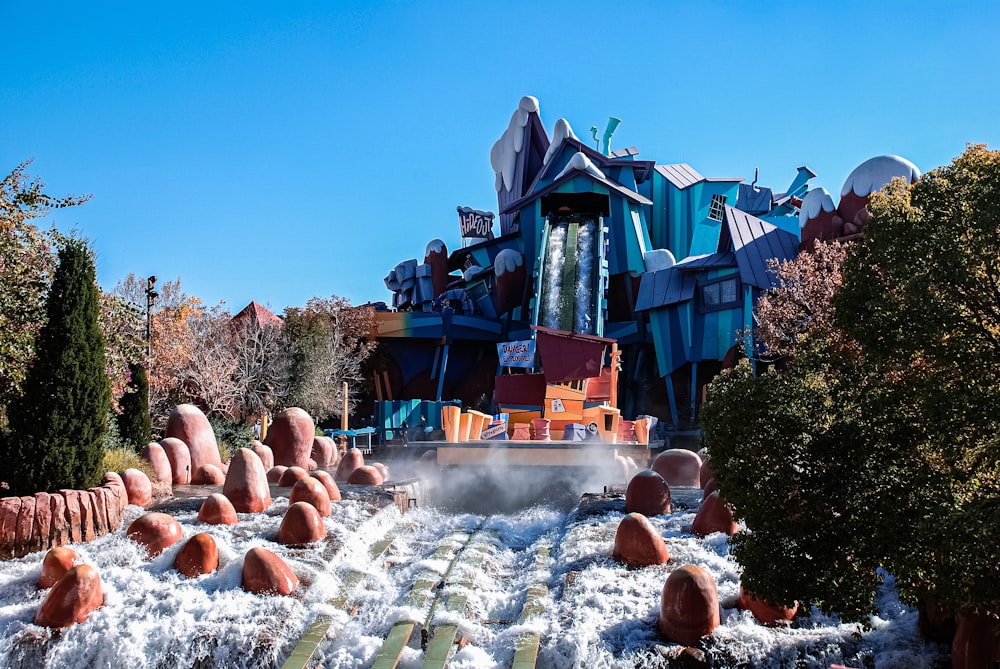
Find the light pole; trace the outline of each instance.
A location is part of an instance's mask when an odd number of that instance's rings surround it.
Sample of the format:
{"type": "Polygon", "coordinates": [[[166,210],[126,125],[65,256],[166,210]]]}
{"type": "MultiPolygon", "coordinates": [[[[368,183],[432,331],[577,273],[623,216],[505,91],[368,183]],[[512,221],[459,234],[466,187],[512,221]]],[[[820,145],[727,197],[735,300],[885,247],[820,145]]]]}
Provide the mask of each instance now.
{"type": "Polygon", "coordinates": [[[155,301],[159,297],[159,293],[155,290],[155,286],[157,279],[156,275],[152,275],[147,278],[145,294],[146,296],[146,338],[147,360],[151,359],[151,308],[155,301]]]}

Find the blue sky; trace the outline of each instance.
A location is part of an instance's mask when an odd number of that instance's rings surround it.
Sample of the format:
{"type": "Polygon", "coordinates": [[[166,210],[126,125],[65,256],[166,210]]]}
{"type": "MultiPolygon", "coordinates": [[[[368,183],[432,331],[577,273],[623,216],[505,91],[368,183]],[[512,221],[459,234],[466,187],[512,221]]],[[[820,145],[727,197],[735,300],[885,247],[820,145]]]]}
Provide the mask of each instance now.
{"type": "Polygon", "coordinates": [[[0,171],[5,173],[27,157],[52,194],[94,194],[92,202],[52,217],[60,230],[78,229],[97,249],[99,282],[107,289],[130,273],[180,279],[186,292],[237,311],[253,298],[279,312],[315,296],[343,295],[356,303],[390,298],[381,280],[398,261],[423,255],[426,242],[438,236],[453,250],[459,243],[456,205],[497,211],[489,153],[523,95],[536,95],[547,130],[565,116],[582,139],[613,115],[622,119],[612,147],[637,146],[643,159],[688,163],[707,176],[752,176],[759,166],[760,184],[783,190],[803,163],[836,198],[849,170],[871,156],[896,152],[925,170],[950,161],[969,142],[1000,144],[1000,91],[994,72],[1000,61],[1000,3],[734,2],[525,3],[475,2],[279,2],[61,3],[0,1],[0,171]]]}

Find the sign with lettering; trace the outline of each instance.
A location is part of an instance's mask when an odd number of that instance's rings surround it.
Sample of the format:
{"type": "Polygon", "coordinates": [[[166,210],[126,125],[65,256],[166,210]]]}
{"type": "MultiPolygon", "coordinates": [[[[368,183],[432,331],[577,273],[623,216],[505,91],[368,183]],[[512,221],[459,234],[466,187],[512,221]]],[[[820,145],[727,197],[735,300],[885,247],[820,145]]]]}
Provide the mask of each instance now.
{"type": "Polygon", "coordinates": [[[462,238],[474,238],[493,239],[493,234],[492,230],[494,214],[491,212],[476,210],[469,207],[464,207],[460,206],[456,208],[459,215],[461,234],[462,238]]]}
{"type": "Polygon", "coordinates": [[[551,399],[551,413],[565,413],[565,408],[562,399],[558,398],[551,399]]]}
{"type": "Polygon", "coordinates": [[[505,422],[500,422],[482,430],[480,439],[485,440],[495,439],[503,435],[506,439],[507,425],[505,422]]]}
{"type": "Polygon", "coordinates": [[[497,344],[499,361],[500,366],[529,368],[533,367],[535,354],[535,340],[520,340],[522,341],[503,342],[497,344]]]}

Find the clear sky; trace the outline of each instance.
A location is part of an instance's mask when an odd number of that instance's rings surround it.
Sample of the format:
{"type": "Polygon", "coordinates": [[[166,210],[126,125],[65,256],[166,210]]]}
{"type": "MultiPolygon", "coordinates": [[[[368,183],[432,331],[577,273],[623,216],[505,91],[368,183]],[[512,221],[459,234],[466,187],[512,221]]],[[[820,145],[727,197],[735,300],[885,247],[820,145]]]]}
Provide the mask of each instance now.
{"type": "Polygon", "coordinates": [[[523,95],[537,96],[548,132],[564,116],[582,140],[612,115],[622,119],[612,147],[637,146],[643,159],[689,163],[706,176],[752,176],[759,166],[760,184],[783,191],[800,165],[807,164],[836,199],[849,170],[871,156],[896,152],[925,170],[948,162],[970,142],[1000,145],[1000,2],[932,2],[497,2],[65,2],[0,0],[0,171],[6,173],[26,157],[54,195],[93,194],[92,202],[52,217],[61,230],[77,229],[95,244],[100,284],[108,289],[129,273],[180,279],[186,292],[237,311],[253,298],[279,312],[315,296],[344,295],[356,303],[390,299],[382,279],[399,260],[423,257],[426,242],[438,236],[453,250],[460,243],[456,205],[497,211],[489,153],[523,95]]]}

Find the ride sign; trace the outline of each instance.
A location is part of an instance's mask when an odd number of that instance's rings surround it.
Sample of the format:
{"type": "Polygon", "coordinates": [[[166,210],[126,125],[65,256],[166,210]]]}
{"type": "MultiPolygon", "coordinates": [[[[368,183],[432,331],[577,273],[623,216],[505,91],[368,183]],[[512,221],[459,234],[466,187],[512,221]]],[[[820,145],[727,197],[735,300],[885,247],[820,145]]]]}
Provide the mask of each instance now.
{"type": "Polygon", "coordinates": [[[500,366],[530,368],[534,366],[535,348],[535,341],[530,339],[510,342],[502,342],[497,344],[499,361],[500,366]]]}

